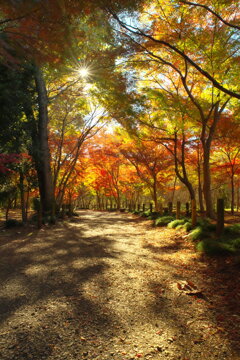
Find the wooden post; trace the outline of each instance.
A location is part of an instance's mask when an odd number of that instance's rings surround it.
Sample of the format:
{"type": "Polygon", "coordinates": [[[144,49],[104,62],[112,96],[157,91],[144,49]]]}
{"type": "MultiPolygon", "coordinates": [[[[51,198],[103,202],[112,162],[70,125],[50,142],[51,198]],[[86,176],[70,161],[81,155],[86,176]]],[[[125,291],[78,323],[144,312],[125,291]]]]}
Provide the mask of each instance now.
{"type": "Polygon", "coordinates": [[[145,211],[145,205],[144,203],[142,207],[143,211],[144,213],[145,211]]]}
{"type": "Polygon", "coordinates": [[[217,236],[221,236],[223,234],[224,230],[224,199],[220,198],[218,199],[217,200],[217,236]]]}
{"type": "Polygon", "coordinates": [[[180,214],[181,206],[181,202],[179,201],[177,201],[176,214],[176,219],[180,219],[180,214]]]}
{"type": "Polygon", "coordinates": [[[138,213],[140,210],[140,204],[138,204],[138,208],[137,206],[138,209],[138,213]]]}
{"type": "Polygon", "coordinates": [[[197,222],[196,204],[196,201],[197,200],[193,199],[191,201],[191,217],[192,227],[195,227],[197,222]]]}
{"type": "Polygon", "coordinates": [[[170,215],[172,214],[173,206],[172,207],[172,202],[168,202],[168,211],[170,215]]]}
{"type": "Polygon", "coordinates": [[[186,202],[186,216],[189,216],[190,215],[189,206],[189,202],[186,202]]]}
{"type": "Polygon", "coordinates": [[[153,205],[154,204],[150,203],[150,213],[152,213],[153,209],[153,205]]]}

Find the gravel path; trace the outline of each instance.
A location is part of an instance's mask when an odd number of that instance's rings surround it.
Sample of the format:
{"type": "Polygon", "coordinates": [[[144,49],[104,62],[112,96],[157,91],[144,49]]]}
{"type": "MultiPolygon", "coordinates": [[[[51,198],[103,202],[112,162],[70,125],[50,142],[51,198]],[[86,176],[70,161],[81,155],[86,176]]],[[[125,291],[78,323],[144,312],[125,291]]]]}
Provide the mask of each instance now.
{"type": "MultiPolygon", "coordinates": [[[[126,360],[141,358],[146,359],[194,360],[211,359],[226,360],[240,359],[238,342],[231,338],[223,323],[220,327],[217,317],[224,310],[215,306],[211,299],[212,284],[202,275],[208,265],[200,262],[190,245],[176,235],[174,230],[152,228],[148,222],[127,214],[81,211],[78,217],[54,226],[31,232],[23,230],[0,233],[0,277],[1,281],[0,294],[0,360],[45,360],[71,360],[75,359],[126,360]],[[202,290],[208,282],[209,287],[202,290]],[[200,270],[195,274],[197,266],[200,270]]],[[[238,323],[240,315],[235,309],[230,314],[236,327],[235,331],[239,330],[238,323]]]]}

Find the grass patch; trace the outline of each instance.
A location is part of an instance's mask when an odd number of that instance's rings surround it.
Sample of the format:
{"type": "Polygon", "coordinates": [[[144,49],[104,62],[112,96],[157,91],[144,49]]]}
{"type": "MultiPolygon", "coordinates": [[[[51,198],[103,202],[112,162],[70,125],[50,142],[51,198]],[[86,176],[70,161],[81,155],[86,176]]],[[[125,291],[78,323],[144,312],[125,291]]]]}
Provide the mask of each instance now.
{"type": "Polygon", "coordinates": [[[210,256],[221,256],[234,255],[240,253],[240,224],[234,224],[226,227],[224,233],[220,239],[215,238],[211,238],[211,235],[216,231],[216,225],[212,224],[205,220],[202,223],[202,225],[193,230],[189,233],[189,237],[194,241],[200,240],[196,245],[196,251],[204,253],[210,256]]]}
{"type": "Polygon", "coordinates": [[[172,216],[161,216],[163,217],[158,217],[155,221],[155,226],[159,226],[162,227],[167,225],[174,220],[174,217],[172,216]]]}
{"type": "Polygon", "coordinates": [[[175,220],[174,220],[169,223],[168,224],[168,228],[179,228],[177,229],[181,228],[180,226],[184,225],[185,222],[187,222],[187,219],[177,219],[175,220]]]}
{"type": "Polygon", "coordinates": [[[141,213],[142,218],[143,217],[149,217],[151,214],[150,210],[147,210],[141,213]]]}
{"type": "Polygon", "coordinates": [[[237,251],[236,250],[232,244],[223,242],[217,240],[211,239],[206,239],[197,243],[196,248],[197,251],[200,252],[204,253],[210,256],[223,255],[230,255],[235,253],[237,251]]]}
{"type": "Polygon", "coordinates": [[[224,233],[227,234],[236,235],[240,235],[240,224],[235,224],[225,227],[224,233]]]}
{"type": "Polygon", "coordinates": [[[190,231],[189,235],[188,236],[192,241],[196,241],[202,239],[205,234],[205,232],[202,226],[197,226],[197,227],[190,231]]]}
{"type": "Polygon", "coordinates": [[[192,230],[192,223],[188,221],[187,222],[186,221],[182,227],[186,232],[190,232],[188,231],[192,230]]]}

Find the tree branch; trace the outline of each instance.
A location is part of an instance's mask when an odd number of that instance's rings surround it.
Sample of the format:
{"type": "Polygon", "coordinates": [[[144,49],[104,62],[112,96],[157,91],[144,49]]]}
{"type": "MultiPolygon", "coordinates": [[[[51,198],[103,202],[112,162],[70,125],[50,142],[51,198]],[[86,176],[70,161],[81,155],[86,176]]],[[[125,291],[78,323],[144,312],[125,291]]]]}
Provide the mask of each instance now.
{"type": "Polygon", "coordinates": [[[196,3],[189,1],[183,0],[179,0],[179,2],[184,4],[191,5],[195,7],[199,7],[203,8],[212,14],[220,20],[221,22],[230,27],[240,30],[240,26],[230,23],[224,19],[218,14],[209,7],[207,5],[196,3]]]}

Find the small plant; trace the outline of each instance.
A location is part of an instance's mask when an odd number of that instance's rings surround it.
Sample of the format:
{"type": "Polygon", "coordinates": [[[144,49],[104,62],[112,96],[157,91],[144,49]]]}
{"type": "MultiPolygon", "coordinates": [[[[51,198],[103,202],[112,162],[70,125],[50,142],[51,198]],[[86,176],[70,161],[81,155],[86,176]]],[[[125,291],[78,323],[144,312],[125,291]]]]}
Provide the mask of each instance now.
{"type": "Polygon", "coordinates": [[[168,224],[168,228],[176,228],[184,224],[187,220],[185,219],[177,219],[175,220],[174,220],[169,223],[168,224]]]}
{"type": "Polygon", "coordinates": [[[193,241],[200,240],[204,235],[204,231],[202,226],[199,226],[195,228],[189,233],[188,238],[189,238],[193,241]]]}
{"type": "Polygon", "coordinates": [[[183,229],[187,232],[190,232],[188,231],[192,230],[192,223],[188,221],[184,223],[186,224],[183,225],[183,229]]]}
{"type": "Polygon", "coordinates": [[[160,214],[157,212],[153,212],[149,214],[151,215],[148,216],[148,219],[155,220],[159,217],[160,214]]]}
{"type": "Polygon", "coordinates": [[[174,217],[172,216],[164,216],[157,218],[155,222],[155,226],[160,226],[162,227],[168,225],[168,223],[169,223],[174,220],[174,217]]]}
{"type": "Polygon", "coordinates": [[[225,229],[225,233],[235,235],[240,235],[240,224],[232,224],[234,225],[227,226],[225,229]]]}
{"type": "Polygon", "coordinates": [[[206,231],[215,231],[216,229],[216,224],[211,223],[211,220],[207,218],[200,218],[199,220],[198,218],[197,225],[198,225],[204,229],[206,231]]]}
{"type": "Polygon", "coordinates": [[[150,210],[147,210],[143,212],[141,216],[144,217],[149,217],[151,214],[150,210]]]}
{"type": "Polygon", "coordinates": [[[229,255],[234,253],[236,251],[235,250],[234,246],[228,243],[222,243],[224,242],[208,239],[198,242],[198,243],[196,246],[196,251],[204,253],[210,256],[219,255],[229,255]]]}

